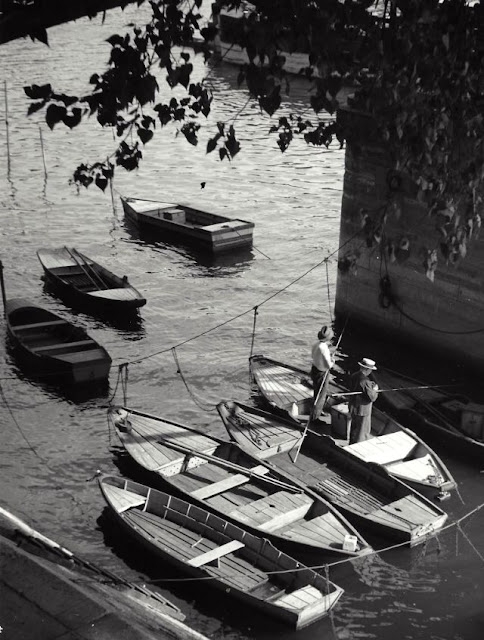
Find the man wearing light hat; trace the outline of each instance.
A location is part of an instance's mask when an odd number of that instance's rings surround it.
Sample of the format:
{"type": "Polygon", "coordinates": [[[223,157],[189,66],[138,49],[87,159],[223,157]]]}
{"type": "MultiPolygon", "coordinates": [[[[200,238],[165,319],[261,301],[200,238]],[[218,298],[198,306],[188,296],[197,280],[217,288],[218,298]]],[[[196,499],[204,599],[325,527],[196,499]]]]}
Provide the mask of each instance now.
{"type": "Polygon", "coordinates": [[[349,402],[349,424],[350,430],[349,443],[352,444],[366,440],[370,437],[372,405],[378,396],[378,386],[372,376],[372,372],[377,369],[375,361],[369,358],[363,358],[359,363],[360,370],[350,376],[349,390],[355,394],[350,397],[349,402]]]}
{"type": "Polygon", "coordinates": [[[311,350],[312,360],[311,376],[313,383],[314,398],[315,402],[313,406],[310,418],[312,420],[318,419],[324,406],[326,399],[329,380],[329,372],[334,364],[334,362],[328,345],[332,339],[334,334],[330,326],[324,324],[318,333],[318,341],[314,343],[311,350]]]}

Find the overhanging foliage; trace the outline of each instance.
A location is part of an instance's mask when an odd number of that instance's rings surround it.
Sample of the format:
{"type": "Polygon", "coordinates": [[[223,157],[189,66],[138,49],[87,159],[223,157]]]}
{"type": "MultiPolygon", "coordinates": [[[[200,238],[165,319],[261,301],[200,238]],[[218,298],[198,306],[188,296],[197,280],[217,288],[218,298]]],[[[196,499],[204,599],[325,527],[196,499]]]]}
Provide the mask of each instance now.
{"type": "MultiPolygon", "coordinates": [[[[372,115],[376,124],[375,137],[387,144],[395,168],[406,171],[419,185],[421,197],[433,204],[452,201],[458,193],[475,207],[484,167],[482,102],[484,85],[483,3],[460,0],[385,0],[377,3],[365,0],[256,0],[257,7],[245,12],[239,44],[246,50],[250,61],[238,75],[264,112],[276,116],[284,93],[290,93],[291,80],[285,69],[284,52],[305,49],[308,53],[308,66],[300,74],[307,78],[310,102],[316,116],[308,120],[297,114],[277,119],[270,131],[277,134],[277,144],[284,152],[295,136],[303,136],[309,144],[328,146],[336,137],[342,145],[346,132],[335,122],[328,123],[327,114],[334,115],[339,105],[338,96],[343,85],[355,87],[351,107],[372,115]]],[[[85,117],[94,116],[103,127],[113,127],[120,144],[108,160],[84,164],[76,169],[73,180],[84,187],[94,182],[104,190],[117,165],[131,171],[139,166],[144,146],[151,141],[156,129],[174,122],[190,144],[195,146],[214,97],[204,81],[194,83],[191,45],[196,39],[208,61],[216,31],[215,23],[203,24],[200,8],[202,0],[149,0],[151,19],[143,26],[107,38],[112,48],[106,70],[91,75],[92,91],[82,96],[68,96],[49,85],[25,87],[30,101],[29,114],[44,108],[47,125],[52,128],[61,123],[71,128],[79,125],[85,117]],[[167,82],[161,89],[156,77],[162,69],[167,82]],[[176,98],[167,89],[177,89],[176,98]]],[[[240,150],[234,127],[219,122],[216,135],[207,142],[207,153],[218,151],[220,158],[233,158],[240,150]]],[[[217,0],[217,10],[241,7],[240,0],[217,0]]]]}

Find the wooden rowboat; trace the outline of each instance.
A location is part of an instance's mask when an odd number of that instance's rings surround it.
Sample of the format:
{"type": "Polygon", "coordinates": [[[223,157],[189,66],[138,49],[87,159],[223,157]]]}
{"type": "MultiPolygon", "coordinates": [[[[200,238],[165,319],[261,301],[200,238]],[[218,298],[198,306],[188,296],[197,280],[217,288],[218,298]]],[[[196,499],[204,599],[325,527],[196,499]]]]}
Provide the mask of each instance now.
{"type": "Polygon", "coordinates": [[[34,305],[23,299],[9,299],[5,304],[8,333],[17,352],[25,367],[47,379],[64,383],[78,385],[107,382],[111,364],[111,359],[105,348],[92,339],[84,329],[43,308],[34,305]]]}
{"type": "Polygon", "coordinates": [[[46,281],[54,287],[59,296],[67,303],[81,308],[86,311],[100,311],[106,313],[120,313],[134,310],[146,304],[146,300],[128,281],[127,276],[119,277],[93,260],[85,256],[74,248],[63,247],[56,249],[41,249],[36,252],[45,274],[46,281]]]}
{"type": "Polygon", "coordinates": [[[328,615],[343,593],[342,589],[311,569],[303,566],[294,559],[275,548],[268,540],[257,537],[205,510],[178,498],[126,479],[112,476],[99,478],[100,488],[112,514],[123,528],[150,551],[192,576],[204,580],[203,585],[214,587],[246,604],[256,607],[264,613],[290,624],[297,629],[301,629],[328,615]]]}
{"type": "Polygon", "coordinates": [[[122,204],[126,218],[142,230],[155,234],[163,238],[177,240],[203,251],[216,254],[243,247],[248,248],[252,247],[254,223],[239,219],[231,219],[223,216],[180,204],[161,202],[142,199],[121,197],[122,204]]]}
{"type": "Polygon", "coordinates": [[[319,434],[311,429],[306,430],[295,421],[286,420],[275,415],[237,402],[224,402],[217,404],[217,408],[227,430],[234,441],[245,450],[261,459],[267,460],[286,473],[294,476],[304,485],[322,495],[335,506],[357,527],[364,526],[376,534],[389,537],[396,542],[405,542],[412,546],[422,543],[441,529],[448,517],[444,512],[409,486],[392,476],[381,466],[364,462],[337,445],[329,436],[319,434]]]}
{"type": "MultiPolygon", "coordinates": [[[[331,407],[331,415],[322,414],[318,426],[322,431],[333,438],[337,445],[366,462],[373,462],[384,466],[390,474],[403,481],[427,497],[442,499],[448,497],[448,492],[456,487],[456,483],[444,463],[431,448],[412,431],[404,427],[373,405],[371,436],[367,441],[349,444],[348,433],[348,403],[339,403],[331,407]]],[[[312,382],[309,373],[303,370],[260,355],[250,357],[250,367],[253,378],[262,396],[270,408],[283,416],[295,418],[306,425],[313,400],[312,382]]],[[[344,389],[330,382],[330,393],[343,395],[344,389]]]]}
{"type": "Polygon", "coordinates": [[[422,382],[395,372],[381,370],[379,380],[385,389],[399,389],[382,394],[382,401],[386,409],[411,428],[437,445],[445,447],[450,451],[465,456],[466,460],[472,459],[482,463],[484,459],[484,405],[473,402],[467,397],[448,393],[444,389],[434,388],[414,388],[429,386],[422,382]]]}
{"type": "Polygon", "coordinates": [[[126,450],[139,465],[149,472],[154,482],[163,480],[163,484],[190,501],[221,515],[255,534],[270,538],[277,546],[298,554],[317,554],[318,558],[358,556],[368,553],[370,547],[357,531],[328,501],[314,493],[295,486],[294,482],[243,451],[235,444],[178,423],[126,408],[113,408],[110,412],[118,434],[126,450]]]}

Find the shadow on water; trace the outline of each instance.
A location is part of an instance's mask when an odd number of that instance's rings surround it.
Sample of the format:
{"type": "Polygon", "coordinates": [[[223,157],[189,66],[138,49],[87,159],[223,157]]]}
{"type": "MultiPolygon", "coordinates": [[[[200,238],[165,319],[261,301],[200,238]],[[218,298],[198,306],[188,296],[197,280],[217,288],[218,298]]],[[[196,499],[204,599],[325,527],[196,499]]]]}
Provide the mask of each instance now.
{"type": "MultiPolygon", "coordinates": [[[[143,320],[138,309],[120,314],[111,313],[99,310],[91,310],[87,311],[82,303],[77,303],[71,300],[69,303],[65,303],[72,311],[74,315],[82,314],[97,319],[114,329],[123,331],[144,333],[143,320]]],[[[46,281],[42,278],[44,280],[43,287],[43,293],[50,298],[64,302],[58,293],[54,285],[46,281]]]]}
{"type": "Polygon", "coordinates": [[[177,256],[189,265],[195,268],[202,267],[207,270],[203,275],[220,277],[229,276],[244,270],[254,258],[253,250],[245,246],[219,255],[204,251],[197,250],[197,248],[184,243],[178,239],[171,242],[165,242],[151,233],[138,228],[130,220],[124,220],[124,227],[132,240],[141,246],[144,245],[156,251],[177,256]]]}
{"type": "Polygon", "coordinates": [[[60,397],[75,404],[81,404],[96,399],[106,398],[110,390],[108,380],[80,385],[65,382],[59,375],[40,371],[27,371],[19,365],[16,347],[7,339],[6,347],[7,363],[11,371],[19,380],[31,385],[36,386],[44,393],[53,397],[60,397]]]}

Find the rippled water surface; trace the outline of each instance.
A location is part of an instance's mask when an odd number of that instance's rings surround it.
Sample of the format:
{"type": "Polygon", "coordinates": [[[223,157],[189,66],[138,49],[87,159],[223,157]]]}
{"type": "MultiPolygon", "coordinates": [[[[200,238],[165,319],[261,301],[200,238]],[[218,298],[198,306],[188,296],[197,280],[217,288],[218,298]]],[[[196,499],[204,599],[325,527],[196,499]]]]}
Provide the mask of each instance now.
{"type": "MultiPolygon", "coordinates": [[[[257,352],[307,367],[309,347],[320,324],[330,321],[336,278],[335,261],[321,262],[337,249],[344,159],[344,151],[312,149],[298,142],[283,156],[267,133],[272,121],[251,104],[244,89],[236,88],[237,70],[223,65],[210,71],[210,80],[219,98],[195,149],[172,129],[163,130],[147,148],[139,172],[117,174],[112,195],[93,188],[78,192],[68,181],[78,163],[106,157],[115,147],[111,132],[101,130],[93,120],[72,131],[57,127],[50,133],[38,114],[28,117],[23,85],[51,82],[58,91],[84,92],[92,73],[102,70],[108,49],[105,39],[123,25],[143,17],[134,7],[108,14],[104,27],[99,19],[66,25],[50,30],[50,47],[24,40],[0,47],[0,78],[7,91],[10,164],[8,160],[4,97],[0,99],[1,198],[0,255],[4,265],[7,295],[27,298],[77,322],[105,346],[113,357],[109,396],[81,400],[60,395],[56,390],[24,376],[5,347],[5,324],[1,325],[2,446],[0,455],[2,505],[75,552],[132,580],[158,580],[159,587],[186,612],[188,624],[214,638],[294,638],[296,634],[194,583],[162,582],[172,571],[135,551],[103,517],[104,504],[95,482],[89,481],[97,470],[116,473],[123,464],[114,435],[108,428],[105,406],[110,396],[122,403],[123,389],[116,385],[118,364],[130,362],[127,401],[130,406],[224,434],[213,405],[222,399],[247,400],[251,393],[247,368],[254,330],[254,307],[258,305],[253,348],[257,352]],[[255,222],[254,250],[209,262],[182,248],[158,242],[146,243],[124,224],[119,194],[188,203],[255,222]],[[70,310],[44,288],[37,248],[73,245],[120,274],[126,273],[148,300],[139,325],[130,329],[70,310]],[[218,120],[235,118],[244,151],[231,164],[205,154],[205,145],[218,120]]],[[[332,569],[331,578],[347,590],[333,616],[297,634],[298,638],[378,639],[407,638],[480,640],[484,635],[483,593],[484,583],[484,518],[480,511],[457,528],[453,527],[421,548],[391,551],[332,569]]],[[[460,496],[444,504],[452,521],[479,505],[483,497],[481,471],[449,456],[444,459],[460,484],[460,496]]],[[[307,107],[305,88],[296,83],[283,111],[307,107]]],[[[196,72],[200,77],[209,73],[197,57],[196,72]]]]}

